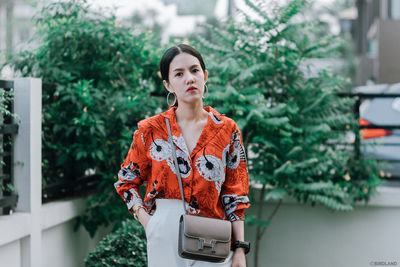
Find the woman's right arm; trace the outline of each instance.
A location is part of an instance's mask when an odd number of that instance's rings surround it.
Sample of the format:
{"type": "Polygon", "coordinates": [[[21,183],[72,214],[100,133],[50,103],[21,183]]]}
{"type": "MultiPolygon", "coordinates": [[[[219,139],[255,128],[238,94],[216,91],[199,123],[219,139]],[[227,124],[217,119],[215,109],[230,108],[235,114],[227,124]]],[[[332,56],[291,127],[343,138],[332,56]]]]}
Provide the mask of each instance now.
{"type": "Polygon", "coordinates": [[[139,208],[139,206],[143,206],[143,205],[138,203],[134,206],[134,210],[136,210],[136,215],[137,220],[141,223],[145,230],[147,229],[147,224],[150,219],[151,216],[147,213],[147,211],[142,208],[139,208]]]}
{"type": "MultiPolygon", "coordinates": [[[[146,147],[144,134],[139,127],[139,130],[135,131],[133,138],[133,141],[130,147],[127,155],[118,173],[118,181],[114,185],[117,192],[125,202],[127,206],[130,213],[134,214],[134,206],[141,205],[143,206],[143,201],[139,194],[139,189],[142,184],[146,180],[148,171],[151,166],[151,162],[147,156],[145,145],[146,147]]],[[[144,209],[140,209],[138,214],[141,213],[146,213],[144,209]]]]}

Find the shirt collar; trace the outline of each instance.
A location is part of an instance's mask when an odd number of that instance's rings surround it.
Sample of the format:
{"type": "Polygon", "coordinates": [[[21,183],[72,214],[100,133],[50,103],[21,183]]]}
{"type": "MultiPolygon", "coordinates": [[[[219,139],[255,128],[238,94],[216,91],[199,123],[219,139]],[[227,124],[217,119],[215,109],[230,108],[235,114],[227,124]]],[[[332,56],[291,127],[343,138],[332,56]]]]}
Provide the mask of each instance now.
{"type": "MultiPolygon", "coordinates": [[[[221,118],[222,115],[210,106],[203,107],[209,114],[207,122],[197,142],[196,147],[192,150],[192,155],[194,155],[199,151],[204,148],[205,145],[210,142],[213,137],[217,134],[224,124],[224,122],[221,118]]],[[[164,124],[166,123],[164,118],[168,118],[170,123],[172,135],[178,138],[173,138],[176,145],[183,151],[188,155],[188,150],[185,143],[178,124],[177,124],[175,112],[178,106],[173,106],[168,110],[160,114],[163,118],[164,124]]]]}

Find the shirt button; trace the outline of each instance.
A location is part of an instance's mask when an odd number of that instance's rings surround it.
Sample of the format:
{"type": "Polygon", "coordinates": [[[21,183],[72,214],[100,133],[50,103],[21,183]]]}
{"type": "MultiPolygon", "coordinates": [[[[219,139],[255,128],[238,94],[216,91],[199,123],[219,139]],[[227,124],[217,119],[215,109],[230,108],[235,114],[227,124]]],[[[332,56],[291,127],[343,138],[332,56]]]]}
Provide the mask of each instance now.
{"type": "Polygon", "coordinates": [[[189,186],[190,184],[191,183],[186,183],[186,186],[189,186]]]}

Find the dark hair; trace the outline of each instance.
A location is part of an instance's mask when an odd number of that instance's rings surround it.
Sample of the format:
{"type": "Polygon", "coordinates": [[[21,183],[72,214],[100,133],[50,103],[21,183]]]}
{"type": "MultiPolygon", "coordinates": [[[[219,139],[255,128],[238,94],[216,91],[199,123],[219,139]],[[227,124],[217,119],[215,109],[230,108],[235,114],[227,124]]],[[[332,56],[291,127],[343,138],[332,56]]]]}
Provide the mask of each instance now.
{"type": "Polygon", "coordinates": [[[187,53],[195,57],[199,60],[203,72],[205,72],[205,65],[202,57],[198,51],[193,47],[185,44],[179,44],[179,45],[168,48],[162,57],[160,63],[160,69],[162,80],[167,80],[165,81],[169,82],[169,70],[170,64],[176,55],[183,53],[187,53]]]}

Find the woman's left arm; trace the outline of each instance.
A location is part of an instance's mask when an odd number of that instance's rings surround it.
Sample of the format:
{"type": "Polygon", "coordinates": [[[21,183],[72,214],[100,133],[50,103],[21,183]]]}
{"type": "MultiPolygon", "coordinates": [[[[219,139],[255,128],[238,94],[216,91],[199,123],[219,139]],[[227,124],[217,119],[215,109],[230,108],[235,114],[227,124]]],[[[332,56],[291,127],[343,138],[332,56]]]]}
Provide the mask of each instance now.
{"type": "MultiPolygon", "coordinates": [[[[232,222],[232,226],[233,238],[234,241],[245,241],[244,238],[244,221],[240,220],[238,220],[232,222]]],[[[234,252],[232,263],[232,267],[246,267],[246,263],[245,250],[244,248],[237,248],[234,252]]]]}
{"type": "MultiPolygon", "coordinates": [[[[249,175],[247,165],[247,161],[241,133],[235,122],[233,126],[230,143],[229,150],[225,152],[224,156],[226,160],[226,174],[224,183],[221,190],[221,198],[225,211],[226,215],[232,224],[233,241],[244,241],[244,221],[245,219],[244,210],[250,207],[248,195],[249,191],[249,175]]],[[[232,267],[246,267],[245,248],[235,248],[232,264],[232,267]]]]}

